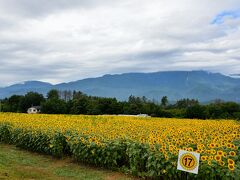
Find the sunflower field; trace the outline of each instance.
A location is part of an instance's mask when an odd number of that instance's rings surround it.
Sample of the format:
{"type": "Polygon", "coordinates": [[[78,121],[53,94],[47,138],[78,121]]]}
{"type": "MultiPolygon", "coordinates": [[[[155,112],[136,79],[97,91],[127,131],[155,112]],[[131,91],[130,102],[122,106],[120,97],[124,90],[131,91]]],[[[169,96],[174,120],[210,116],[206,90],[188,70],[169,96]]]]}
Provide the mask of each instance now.
{"type": "Polygon", "coordinates": [[[202,120],[155,118],[147,118],[124,116],[101,116],[69,115],[21,114],[11,113],[0,113],[0,142],[4,143],[13,144],[21,148],[33,151],[60,157],[67,155],[71,156],[77,161],[98,166],[114,169],[119,169],[125,172],[142,177],[151,177],[161,179],[236,179],[240,177],[240,123],[232,120],[202,120]],[[200,153],[200,162],[198,175],[177,170],[178,151],[181,149],[200,153]]]}

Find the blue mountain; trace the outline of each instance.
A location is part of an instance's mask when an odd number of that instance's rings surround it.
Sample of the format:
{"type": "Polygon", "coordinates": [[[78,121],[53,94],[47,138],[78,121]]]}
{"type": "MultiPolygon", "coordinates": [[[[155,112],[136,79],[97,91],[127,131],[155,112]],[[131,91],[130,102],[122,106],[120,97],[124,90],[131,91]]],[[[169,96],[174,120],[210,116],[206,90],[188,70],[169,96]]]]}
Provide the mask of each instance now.
{"type": "Polygon", "coordinates": [[[1,88],[0,89],[0,98],[2,99],[6,97],[8,97],[14,94],[18,95],[22,95],[26,94],[26,93],[31,91],[38,92],[43,94],[47,94],[45,93],[49,91],[48,90],[52,89],[53,85],[49,83],[37,81],[28,81],[21,83],[12,85],[7,87],[1,88]]]}
{"type": "Polygon", "coordinates": [[[150,99],[160,100],[162,96],[168,96],[169,100],[174,101],[183,98],[191,98],[198,99],[202,102],[210,101],[216,99],[220,99],[228,101],[233,101],[240,102],[240,78],[234,78],[218,73],[212,73],[204,71],[167,71],[165,72],[143,73],[129,73],[113,75],[105,75],[101,77],[93,78],[89,78],[72,82],[53,85],[46,83],[35,81],[26,82],[23,84],[14,85],[0,89],[0,98],[7,97],[13,94],[24,94],[29,91],[34,91],[45,94],[51,89],[66,90],[78,90],[90,95],[105,97],[115,97],[120,100],[126,100],[130,95],[141,96],[145,96],[150,99]]]}

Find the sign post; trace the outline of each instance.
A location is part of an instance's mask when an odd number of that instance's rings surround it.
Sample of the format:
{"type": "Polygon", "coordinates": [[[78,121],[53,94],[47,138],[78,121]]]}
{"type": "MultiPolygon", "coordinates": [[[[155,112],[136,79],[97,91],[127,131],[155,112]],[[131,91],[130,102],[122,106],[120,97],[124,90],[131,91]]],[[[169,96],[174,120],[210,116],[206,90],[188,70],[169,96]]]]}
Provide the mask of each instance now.
{"type": "Polygon", "coordinates": [[[200,155],[199,153],[186,151],[185,150],[181,150],[179,151],[178,160],[178,164],[177,169],[183,171],[189,172],[191,173],[198,174],[199,161],[200,155]]]}

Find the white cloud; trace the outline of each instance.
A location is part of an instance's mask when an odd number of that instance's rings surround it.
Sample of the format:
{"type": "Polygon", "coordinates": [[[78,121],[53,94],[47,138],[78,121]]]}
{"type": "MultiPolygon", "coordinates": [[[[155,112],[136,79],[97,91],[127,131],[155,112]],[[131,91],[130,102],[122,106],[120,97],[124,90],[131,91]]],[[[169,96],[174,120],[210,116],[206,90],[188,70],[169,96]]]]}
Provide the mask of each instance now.
{"type": "Polygon", "coordinates": [[[83,1],[65,0],[38,1],[34,0],[0,0],[0,86],[6,85],[25,80],[43,80],[55,83],[74,80],[102,75],[106,73],[115,73],[139,71],[143,72],[173,70],[180,70],[203,69],[229,74],[238,73],[240,69],[240,19],[227,19],[221,24],[211,24],[215,17],[223,11],[235,9],[239,4],[238,0],[225,1],[189,0],[178,1],[156,0],[147,1],[141,0],[121,1],[81,0],[83,1]]]}

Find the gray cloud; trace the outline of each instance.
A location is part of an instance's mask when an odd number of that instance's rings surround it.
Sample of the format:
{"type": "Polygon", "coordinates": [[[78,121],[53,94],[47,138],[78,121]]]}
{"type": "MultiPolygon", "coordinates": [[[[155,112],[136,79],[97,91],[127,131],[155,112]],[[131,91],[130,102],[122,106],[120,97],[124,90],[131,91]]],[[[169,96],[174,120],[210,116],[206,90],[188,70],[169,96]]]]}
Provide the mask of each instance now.
{"type": "Polygon", "coordinates": [[[109,73],[165,71],[163,70],[190,70],[203,69],[226,74],[239,73],[240,67],[240,18],[232,19],[233,18],[224,19],[223,23],[215,24],[211,23],[223,12],[232,10],[239,6],[239,0],[221,0],[217,1],[199,0],[168,1],[164,0],[160,1],[156,0],[149,1],[141,0],[121,1],[103,0],[41,0],[0,0],[0,86],[8,85],[16,82],[28,80],[42,80],[54,83],[76,80],[88,77],[94,77],[109,73]]]}
{"type": "Polygon", "coordinates": [[[49,14],[50,13],[57,13],[57,11],[60,11],[68,9],[80,8],[89,8],[98,6],[104,3],[105,4],[107,4],[111,1],[107,0],[102,1],[94,0],[40,0],[42,1],[36,0],[12,0],[4,1],[6,0],[2,0],[0,1],[1,5],[1,10],[6,12],[7,13],[16,14],[22,16],[27,16],[30,18],[34,18],[37,16],[44,16],[49,14]]]}

